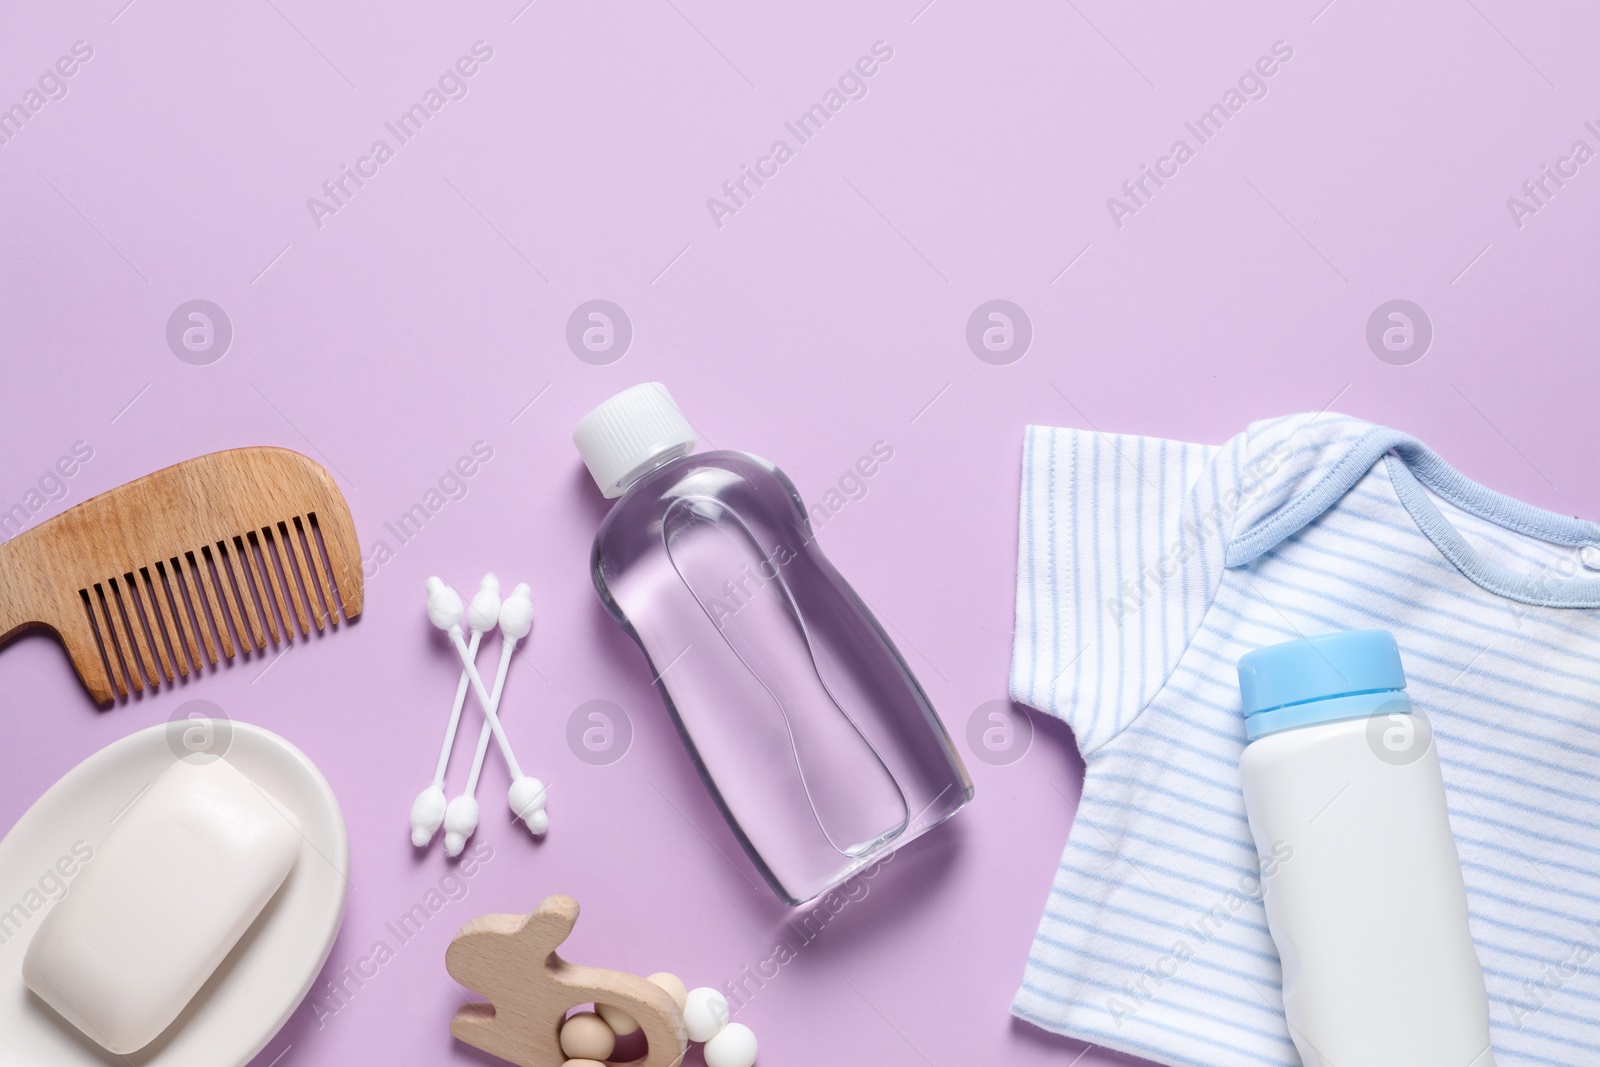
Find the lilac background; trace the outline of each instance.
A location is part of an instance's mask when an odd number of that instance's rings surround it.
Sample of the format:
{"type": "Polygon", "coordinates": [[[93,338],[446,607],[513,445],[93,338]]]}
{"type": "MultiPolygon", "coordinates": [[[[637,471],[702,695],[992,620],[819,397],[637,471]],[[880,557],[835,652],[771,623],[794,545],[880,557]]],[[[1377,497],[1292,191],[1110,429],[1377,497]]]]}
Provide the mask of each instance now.
{"type": "MultiPolygon", "coordinates": [[[[787,918],[739,853],[676,743],[635,648],[601,612],[586,572],[589,540],[603,509],[567,438],[576,419],[604,396],[643,379],[664,380],[710,442],[775,458],[814,501],[880,439],[896,456],[823,530],[821,543],[881,614],[962,746],[973,709],[1006,695],[1021,427],[1029,421],[1220,442],[1258,417],[1329,406],[1416,432],[1474,478],[1549,508],[1595,516],[1600,481],[1591,458],[1600,161],[1589,164],[1518,230],[1505,202],[1600,120],[1593,12],[1574,0],[1527,9],[1499,0],[1380,4],[1364,0],[1132,7],[1107,3],[825,2],[770,9],[711,0],[602,5],[549,0],[423,5],[98,0],[90,5],[7,4],[0,36],[0,105],[9,104],[78,39],[95,55],[0,153],[0,316],[5,324],[0,504],[10,506],[78,439],[95,451],[51,513],[162,465],[217,448],[276,443],[319,458],[348,494],[365,551],[384,539],[397,553],[368,583],[367,616],[348,629],[98,713],[48,637],[28,636],[0,654],[8,742],[0,784],[0,827],[88,753],[201,697],[289,737],[320,763],[350,823],[355,891],[325,978],[358,960],[447,870],[439,849],[413,854],[404,816],[432,761],[455,674],[422,615],[421,580],[434,571],[469,589],[486,568],[534,586],[539,622],[507,690],[507,723],[529,767],[552,784],[552,834],[537,846],[503,817],[504,768],[490,763],[482,832],[495,858],[335,1016],[302,1007],[257,1064],[488,1062],[447,1035],[458,996],[441,959],[454,928],[480,912],[528,910],[547,892],[571,892],[586,909],[568,951],[576,960],[716,984],[767,957],[787,918]],[[704,203],[880,39],[895,50],[868,87],[719,230],[704,203]],[[495,54],[426,128],[318,230],[304,204],[480,38],[495,54]],[[1268,87],[1119,230],[1105,203],[1280,39],[1295,49],[1268,87]],[[1396,296],[1419,302],[1434,322],[1433,348],[1413,366],[1380,363],[1363,339],[1370,311],[1396,296]],[[226,308],[236,333],[227,357],[209,367],[180,363],[163,338],[173,308],[200,296],[226,308]],[[981,363],[963,340],[968,314],[995,296],[1021,304],[1035,328],[1031,351],[1013,366],[981,363]],[[567,316],[592,297],[625,307],[636,337],[620,363],[591,367],[566,348],[567,316]],[[586,766],[564,741],[571,710],[600,697],[631,716],[634,747],[612,766],[586,766]],[[384,530],[480,439],[494,458],[404,547],[384,530]]],[[[1011,1020],[1007,1010],[1071,818],[1081,772],[1069,734],[1046,723],[1023,760],[998,768],[970,758],[978,800],[951,825],[908,849],[740,1014],[762,1038],[762,1064],[1125,1063],[1011,1020]]]]}

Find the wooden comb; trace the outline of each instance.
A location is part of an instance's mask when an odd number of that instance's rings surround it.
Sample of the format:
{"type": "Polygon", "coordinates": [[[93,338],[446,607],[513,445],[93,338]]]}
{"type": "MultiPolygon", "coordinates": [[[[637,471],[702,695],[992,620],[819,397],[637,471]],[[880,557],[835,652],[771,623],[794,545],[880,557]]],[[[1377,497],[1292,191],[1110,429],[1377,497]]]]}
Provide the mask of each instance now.
{"type": "Polygon", "coordinates": [[[251,447],[213,453],[182,462],[98,495],[0,544],[0,645],[27,628],[44,627],[56,632],[87,691],[102,705],[134,692],[195,673],[240,649],[259,651],[302,635],[362,612],[363,588],[358,544],[347,504],[330,476],[313,460],[285,448],[251,447]]]}

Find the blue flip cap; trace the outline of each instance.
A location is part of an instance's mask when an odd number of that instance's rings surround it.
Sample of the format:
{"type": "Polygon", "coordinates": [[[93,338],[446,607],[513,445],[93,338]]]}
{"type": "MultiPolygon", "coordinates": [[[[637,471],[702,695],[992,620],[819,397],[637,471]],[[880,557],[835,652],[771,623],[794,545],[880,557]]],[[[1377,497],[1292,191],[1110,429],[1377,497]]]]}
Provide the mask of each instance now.
{"type": "Polygon", "coordinates": [[[1387,630],[1371,629],[1334,633],[1280,643],[1247,654],[1238,661],[1237,668],[1247,731],[1250,740],[1284,729],[1387,712],[1410,708],[1404,693],[1406,682],[1395,637],[1387,630]]]}

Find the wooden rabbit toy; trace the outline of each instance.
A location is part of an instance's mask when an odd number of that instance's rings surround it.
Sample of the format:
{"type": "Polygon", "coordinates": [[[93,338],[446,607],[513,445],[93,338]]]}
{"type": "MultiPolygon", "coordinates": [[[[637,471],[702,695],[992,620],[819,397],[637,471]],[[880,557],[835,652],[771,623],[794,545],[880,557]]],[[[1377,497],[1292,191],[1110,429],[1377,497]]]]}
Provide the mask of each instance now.
{"type": "Polygon", "coordinates": [[[465,923],[446,951],[446,969],[459,982],[490,1000],[488,1004],[471,1004],[456,1011],[450,1032],[464,1043],[524,1067],[560,1067],[567,1059],[559,1040],[561,1026],[571,1008],[591,1002],[620,1010],[637,1022],[649,1044],[645,1058],[631,1062],[637,1067],[676,1067],[686,1054],[688,1034],[681,1009],[668,991],[643,978],[621,972],[571,964],[555,952],[572,931],[580,909],[575,899],[559,894],[547,898],[529,915],[484,915],[465,923]]]}

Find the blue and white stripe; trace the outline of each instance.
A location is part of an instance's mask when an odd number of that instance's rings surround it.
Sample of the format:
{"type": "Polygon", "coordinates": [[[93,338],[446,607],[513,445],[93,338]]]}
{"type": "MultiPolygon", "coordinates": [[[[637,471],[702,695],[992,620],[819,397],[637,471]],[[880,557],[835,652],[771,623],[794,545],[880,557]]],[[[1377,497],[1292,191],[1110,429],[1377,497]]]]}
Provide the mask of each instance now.
{"type": "Polygon", "coordinates": [[[1281,972],[1259,899],[1258,862],[1246,824],[1236,765],[1245,744],[1234,665],[1243,653],[1270,643],[1333,630],[1384,626],[1399,639],[1413,699],[1430,712],[1444,769],[1451,817],[1467,885],[1473,937],[1487,978],[1496,1058],[1501,1067],[1600,1063],[1600,789],[1600,574],[1581,565],[1579,550],[1600,543],[1600,525],[1544,512],[1471,483],[1407,435],[1341,416],[1320,414],[1263,422],[1221,447],[1030,426],[1025,441],[1013,696],[1070,724],[1086,761],[1082,798],[1013,1009],[1039,1026],[1160,1062],[1205,1067],[1299,1064],[1281,1014],[1281,972]]]}

